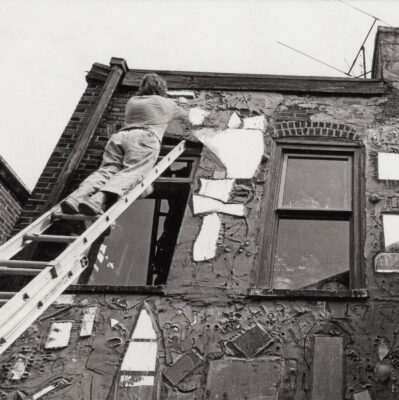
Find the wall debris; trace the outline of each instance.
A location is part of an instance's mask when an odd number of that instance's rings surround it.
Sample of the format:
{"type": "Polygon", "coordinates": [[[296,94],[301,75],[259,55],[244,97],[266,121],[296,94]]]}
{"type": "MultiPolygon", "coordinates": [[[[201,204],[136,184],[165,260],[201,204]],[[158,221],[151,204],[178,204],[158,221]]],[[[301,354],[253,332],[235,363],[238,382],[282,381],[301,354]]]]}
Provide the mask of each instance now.
{"type": "Polygon", "coordinates": [[[215,213],[208,215],[204,216],[199,234],[194,243],[193,250],[193,260],[197,262],[202,261],[208,260],[214,258],[216,254],[216,250],[219,233],[221,226],[221,222],[219,216],[215,213]]]}

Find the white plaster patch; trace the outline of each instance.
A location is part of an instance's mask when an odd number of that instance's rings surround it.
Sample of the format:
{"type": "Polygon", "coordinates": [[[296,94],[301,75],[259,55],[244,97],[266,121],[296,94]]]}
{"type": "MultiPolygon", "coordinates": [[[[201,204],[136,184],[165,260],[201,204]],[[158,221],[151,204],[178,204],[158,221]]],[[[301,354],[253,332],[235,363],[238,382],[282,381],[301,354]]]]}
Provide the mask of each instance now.
{"type": "Polygon", "coordinates": [[[58,305],[64,304],[68,304],[70,305],[74,303],[75,296],[73,295],[60,295],[53,303],[53,304],[58,305]]]}
{"type": "Polygon", "coordinates": [[[399,154],[393,153],[388,153],[378,152],[378,178],[381,180],[399,180],[399,154]]]}
{"type": "Polygon", "coordinates": [[[189,111],[189,120],[192,125],[201,125],[203,122],[206,116],[210,113],[206,111],[196,107],[195,108],[191,108],[189,111]]]}
{"type": "Polygon", "coordinates": [[[18,356],[9,374],[9,379],[12,380],[20,380],[22,377],[25,371],[27,363],[27,359],[22,355],[18,355],[18,356]]]}
{"type": "Polygon", "coordinates": [[[148,386],[153,386],[154,384],[154,376],[137,376],[125,375],[121,375],[120,380],[120,386],[123,387],[129,387],[148,386]]]}
{"type": "Polygon", "coordinates": [[[147,309],[143,308],[140,313],[136,326],[132,335],[132,339],[152,339],[157,340],[156,333],[153,328],[152,322],[150,316],[146,310],[147,309]]]}
{"type": "Polygon", "coordinates": [[[394,243],[399,241],[399,215],[383,215],[384,241],[385,239],[385,249],[387,250],[388,246],[389,246],[394,243]]]}
{"type": "Polygon", "coordinates": [[[167,92],[168,96],[173,98],[186,97],[184,98],[194,99],[195,97],[195,93],[192,91],[187,91],[183,90],[179,91],[172,91],[172,90],[167,92]]]}
{"type": "Polygon", "coordinates": [[[194,243],[193,252],[193,260],[197,262],[202,261],[208,260],[214,258],[216,254],[216,249],[219,233],[221,226],[221,222],[219,217],[216,213],[205,216],[203,219],[202,224],[199,235],[194,243]]]}
{"type": "Polygon", "coordinates": [[[118,325],[119,323],[119,321],[115,319],[112,319],[111,317],[110,323],[112,328],[118,325]]]}
{"type": "Polygon", "coordinates": [[[252,129],[264,131],[266,127],[267,122],[264,116],[254,116],[256,117],[245,118],[244,121],[244,129],[252,129]]]}
{"type": "Polygon", "coordinates": [[[153,341],[149,342],[139,342],[133,341],[129,343],[121,368],[121,371],[155,371],[156,363],[157,347],[157,343],[153,341]]]}
{"type": "Polygon", "coordinates": [[[241,123],[241,119],[240,118],[236,112],[234,112],[231,116],[228,123],[228,128],[232,129],[236,129],[240,127],[241,123]]]}
{"type": "Polygon", "coordinates": [[[227,174],[227,178],[244,179],[249,179],[253,177],[262,158],[264,148],[263,135],[260,130],[248,129],[229,129],[222,131],[217,131],[205,128],[197,131],[193,131],[193,136],[203,143],[220,161],[226,169],[227,174]]]}
{"type": "Polygon", "coordinates": [[[45,349],[53,349],[67,347],[69,342],[70,335],[72,327],[72,322],[55,322],[51,324],[48,336],[45,345],[45,349]]]}
{"type": "Polygon", "coordinates": [[[226,204],[220,201],[207,197],[197,195],[193,195],[193,211],[194,215],[209,213],[214,213],[214,212],[227,214],[237,216],[244,216],[245,212],[245,208],[243,204],[229,203],[226,204]]]}
{"type": "Polygon", "coordinates": [[[212,180],[200,178],[201,187],[200,188],[199,195],[208,197],[219,200],[225,203],[228,201],[231,191],[233,187],[234,181],[233,179],[226,179],[212,180]]]}
{"type": "Polygon", "coordinates": [[[79,336],[84,337],[91,336],[93,330],[95,318],[96,316],[97,308],[98,307],[94,306],[93,307],[89,307],[85,309],[83,315],[81,328],[79,336]]]}

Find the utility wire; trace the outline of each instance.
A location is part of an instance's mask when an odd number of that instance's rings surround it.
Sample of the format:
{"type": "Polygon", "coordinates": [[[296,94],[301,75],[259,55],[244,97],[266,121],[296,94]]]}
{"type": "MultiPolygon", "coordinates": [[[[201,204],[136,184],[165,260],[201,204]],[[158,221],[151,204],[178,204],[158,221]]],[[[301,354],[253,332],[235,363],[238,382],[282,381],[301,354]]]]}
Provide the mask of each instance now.
{"type": "Polygon", "coordinates": [[[349,4],[342,0],[336,0],[354,9],[379,21],[391,27],[392,27],[392,25],[380,19],[379,18],[368,13],[350,4],[349,4]]]}
{"type": "Polygon", "coordinates": [[[288,48],[305,56],[311,59],[329,67],[344,74],[348,76],[352,76],[348,73],[322,61],[301,51],[287,45],[281,42],[277,41],[277,43],[288,48]]]}
{"type": "MultiPolygon", "coordinates": [[[[374,26],[378,19],[374,17],[374,19],[373,23],[368,32],[353,62],[348,72],[348,74],[350,74],[361,52],[364,47],[365,43],[367,40],[374,26]]],[[[340,1],[342,0],[338,0],[340,1]]]]}

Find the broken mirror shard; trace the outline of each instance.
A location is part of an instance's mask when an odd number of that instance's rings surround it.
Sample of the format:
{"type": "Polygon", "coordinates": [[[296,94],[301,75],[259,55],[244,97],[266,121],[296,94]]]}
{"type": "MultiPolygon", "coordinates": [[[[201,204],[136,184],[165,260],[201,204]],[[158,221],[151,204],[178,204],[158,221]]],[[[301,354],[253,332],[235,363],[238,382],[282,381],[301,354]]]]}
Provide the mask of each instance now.
{"type": "Polygon", "coordinates": [[[259,130],[247,129],[229,129],[222,131],[217,131],[205,128],[200,130],[193,131],[193,136],[203,143],[218,159],[222,165],[226,168],[227,178],[242,179],[249,179],[253,177],[261,161],[264,149],[263,133],[259,130]]]}
{"type": "Polygon", "coordinates": [[[257,324],[252,328],[231,342],[230,342],[233,347],[237,349],[248,358],[252,358],[254,357],[273,342],[273,339],[268,332],[265,331],[261,326],[257,324]]]}
{"type": "Polygon", "coordinates": [[[277,289],[321,289],[330,282],[338,282],[342,288],[348,288],[350,251],[349,246],[350,221],[322,220],[280,219],[274,265],[273,287],[277,289]]]}
{"type": "Polygon", "coordinates": [[[388,253],[389,251],[389,246],[390,246],[399,241],[399,215],[390,215],[387,214],[383,215],[383,226],[384,234],[385,248],[388,253]]]}
{"type": "Polygon", "coordinates": [[[219,216],[215,213],[204,216],[199,234],[194,243],[193,250],[193,260],[197,262],[202,261],[208,260],[214,258],[216,254],[217,243],[221,226],[221,222],[219,216]]]}
{"type": "Polygon", "coordinates": [[[284,167],[285,179],[283,182],[283,198],[280,200],[282,207],[309,209],[338,209],[351,210],[351,190],[352,184],[351,179],[351,159],[347,157],[321,158],[304,155],[286,154],[284,157],[284,167]]]}
{"type": "Polygon", "coordinates": [[[231,400],[254,399],[277,400],[279,395],[279,390],[281,378],[281,359],[277,357],[266,357],[253,360],[242,360],[238,359],[216,360],[210,362],[206,386],[207,399],[212,400],[226,399],[231,400]]]}
{"type": "Polygon", "coordinates": [[[176,385],[180,382],[193,371],[196,367],[200,365],[202,361],[200,357],[193,351],[191,351],[181,357],[171,366],[166,369],[163,373],[165,377],[172,385],[176,385]]]}
{"type": "Polygon", "coordinates": [[[96,317],[97,307],[95,306],[93,307],[89,307],[85,309],[83,315],[81,328],[79,336],[84,337],[91,336],[93,330],[95,318],[96,317]]]}
{"type": "Polygon", "coordinates": [[[342,337],[314,336],[314,342],[313,371],[312,391],[311,400],[317,400],[323,399],[328,400],[341,400],[344,398],[343,389],[344,376],[343,367],[343,341],[342,337]]]}
{"type": "Polygon", "coordinates": [[[118,399],[127,399],[148,400],[152,399],[154,389],[157,354],[157,342],[156,333],[153,327],[150,315],[144,306],[140,312],[125,355],[121,367],[119,375],[118,399]]]}
{"type": "Polygon", "coordinates": [[[68,346],[70,336],[72,327],[72,322],[53,322],[50,327],[49,331],[45,345],[45,349],[54,349],[66,347],[68,346]]]}
{"type": "Polygon", "coordinates": [[[376,256],[375,261],[375,271],[381,273],[398,273],[399,271],[399,253],[381,253],[376,256]]]}
{"type": "Polygon", "coordinates": [[[394,153],[390,153],[378,152],[378,179],[383,180],[399,180],[399,154],[394,153]]]}
{"type": "Polygon", "coordinates": [[[226,204],[214,199],[197,195],[193,195],[193,211],[194,215],[209,213],[217,212],[237,216],[244,216],[245,212],[245,208],[243,204],[233,203],[228,203],[226,204]]]}
{"type": "Polygon", "coordinates": [[[225,203],[228,201],[231,191],[233,187],[234,181],[233,179],[210,179],[200,178],[201,187],[200,188],[199,195],[219,200],[225,203]]]}

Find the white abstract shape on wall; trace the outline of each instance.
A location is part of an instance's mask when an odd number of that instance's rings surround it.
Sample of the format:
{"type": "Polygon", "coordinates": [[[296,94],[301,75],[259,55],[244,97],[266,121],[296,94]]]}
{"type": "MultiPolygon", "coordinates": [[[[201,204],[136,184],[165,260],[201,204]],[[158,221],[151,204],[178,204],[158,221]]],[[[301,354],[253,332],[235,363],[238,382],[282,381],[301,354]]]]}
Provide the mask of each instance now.
{"type": "Polygon", "coordinates": [[[378,152],[378,179],[383,180],[399,180],[399,154],[394,153],[390,153],[378,152]]]}
{"type": "Polygon", "coordinates": [[[96,305],[92,307],[89,307],[85,309],[83,315],[81,328],[79,336],[84,337],[91,336],[93,330],[97,309],[96,305]]]}
{"type": "Polygon", "coordinates": [[[70,335],[72,327],[72,322],[53,322],[50,327],[49,333],[45,345],[45,349],[53,349],[67,347],[69,342],[70,335]]]}
{"type": "Polygon", "coordinates": [[[182,97],[193,99],[195,98],[195,94],[193,91],[179,90],[181,91],[176,90],[172,90],[167,92],[168,96],[173,98],[177,98],[182,97]]]}
{"type": "Polygon", "coordinates": [[[153,386],[156,368],[157,352],[157,337],[149,313],[144,306],[140,312],[139,316],[121,366],[120,379],[119,383],[121,387],[153,386]]]}
{"type": "Polygon", "coordinates": [[[199,195],[193,195],[193,211],[194,215],[209,213],[214,213],[214,212],[227,214],[237,216],[244,216],[245,212],[245,208],[243,204],[229,203],[226,204],[222,202],[208,197],[204,197],[199,195]]]}
{"type": "Polygon", "coordinates": [[[240,127],[241,123],[241,119],[240,118],[236,112],[234,112],[231,116],[228,123],[228,128],[232,129],[236,129],[240,127]]]}
{"type": "Polygon", "coordinates": [[[384,231],[385,249],[387,249],[389,245],[399,241],[399,215],[389,215],[385,214],[387,215],[383,215],[383,227],[384,231]]]}
{"type": "Polygon", "coordinates": [[[152,323],[151,318],[147,311],[143,308],[140,313],[139,317],[132,335],[132,339],[151,339],[156,340],[156,332],[154,331],[152,323]]]}
{"type": "Polygon", "coordinates": [[[233,187],[234,181],[233,179],[220,179],[216,180],[214,179],[210,179],[200,178],[201,187],[200,188],[199,195],[208,197],[219,200],[225,203],[228,201],[231,191],[233,187]]]}
{"type": "Polygon", "coordinates": [[[197,108],[191,108],[189,111],[189,120],[192,125],[201,125],[203,122],[206,116],[209,115],[209,112],[196,107],[197,108]]]}
{"type": "Polygon", "coordinates": [[[221,223],[219,216],[215,213],[204,216],[199,234],[194,243],[193,252],[193,260],[197,262],[202,261],[208,260],[214,258],[216,254],[216,250],[221,223]]]}
{"type": "Polygon", "coordinates": [[[243,129],[254,129],[264,131],[266,128],[267,122],[264,116],[263,115],[261,116],[257,116],[243,119],[244,123],[243,129]]]}
{"type": "Polygon", "coordinates": [[[203,143],[219,160],[226,169],[227,174],[227,178],[242,179],[249,179],[253,177],[262,158],[264,147],[263,134],[260,130],[248,129],[229,129],[222,131],[216,131],[208,128],[192,131],[193,136],[203,143]]]}

